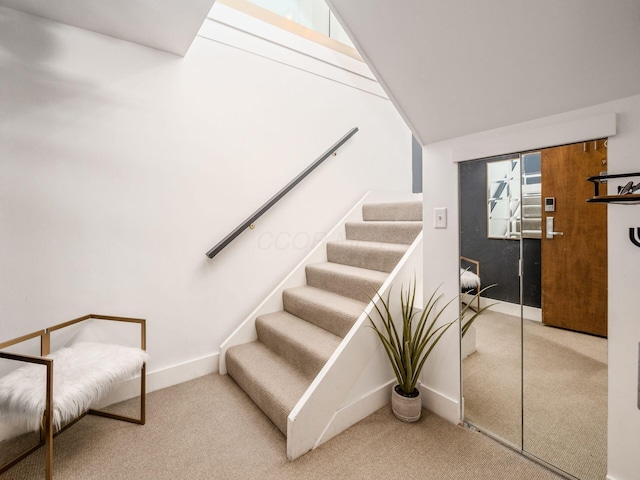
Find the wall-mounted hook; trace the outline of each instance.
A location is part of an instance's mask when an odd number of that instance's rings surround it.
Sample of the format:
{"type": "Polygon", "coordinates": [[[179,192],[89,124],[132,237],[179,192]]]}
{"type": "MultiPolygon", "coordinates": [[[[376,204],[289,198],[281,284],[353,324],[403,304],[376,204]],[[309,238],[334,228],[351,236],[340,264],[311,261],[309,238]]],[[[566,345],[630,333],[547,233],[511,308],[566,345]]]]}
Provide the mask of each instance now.
{"type": "Polygon", "coordinates": [[[630,240],[635,246],[640,247],[640,227],[637,227],[634,233],[634,228],[632,227],[630,228],[629,229],[629,236],[630,240]]]}

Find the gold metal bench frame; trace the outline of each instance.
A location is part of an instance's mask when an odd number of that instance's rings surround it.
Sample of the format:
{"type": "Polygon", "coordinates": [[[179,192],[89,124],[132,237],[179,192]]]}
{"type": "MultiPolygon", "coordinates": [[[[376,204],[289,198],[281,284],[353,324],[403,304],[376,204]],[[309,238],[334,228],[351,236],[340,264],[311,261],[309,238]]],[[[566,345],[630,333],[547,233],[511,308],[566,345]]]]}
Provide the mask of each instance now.
{"type": "Polygon", "coordinates": [[[87,414],[100,416],[137,424],[144,425],[146,416],[145,410],[146,400],[146,363],[142,364],[140,382],[140,418],[133,418],[91,409],[81,415],[60,428],[59,432],[54,432],[52,411],[53,401],[53,360],[46,357],[50,354],[51,332],[92,319],[121,322],[136,323],[140,325],[141,331],[141,349],[146,351],[146,323],[144,319],[89,314],[78,318],[4,342],[0,343],[0,358],[42,365],[46,366],[46,391],[45,410],[40,431],[40,442],[35,446],[30,448],[0,467],[1,474],[43,446],[45,447],[45,480],[52,480],[53,476],[52,464],[53,456],[53,438],[66,429],[74,424],[87,414]],[[40,336],[40,357],[10,353],[1,351],[6,348],[40,336]]]}

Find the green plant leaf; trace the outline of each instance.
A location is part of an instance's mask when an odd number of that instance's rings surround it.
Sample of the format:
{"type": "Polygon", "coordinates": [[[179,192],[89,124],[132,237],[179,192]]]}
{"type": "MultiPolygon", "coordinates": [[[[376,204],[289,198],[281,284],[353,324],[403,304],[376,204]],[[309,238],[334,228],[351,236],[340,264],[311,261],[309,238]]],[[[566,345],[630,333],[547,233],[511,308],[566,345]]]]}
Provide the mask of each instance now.
{"type": "Polygon", "coordinates": [[[479,317],[481,313],[496,304],[495,302],[487,305],[474,312],[470,319],[465,320],[465,316],[469,309],[473,310],[471,306],[481,295],[485,291],[495,286],[495,284],[493,284],[485,287],[476,293],[468,303],[462,308],[460,317],[461,323],[461,336],[464,337],[467,332],[472,325],[475,320],[479,317]]]}
{"type": "Polygon", "coordinates": [[[380,328],[371,315],[367,314],[372,327],[376,332],[384,348],[400,387],[407,394],[412,393],[416,387],[419,376],[426,360],[444,334],[456,320],[436,326],[444,311],[457,297],[449,301],[442,308],[438,307],[443,294],[438,294],[440,286],[432,293],[419,316],[416,307],[416,290],[417,282],[415,278],[409,284],[408,289],[400,288],[400,318],[396,321],[392,314],[390,304],[391,292],[384,298],[378,294],[376,298],[371,298],[375,309],[380,319],[380,328]]]}

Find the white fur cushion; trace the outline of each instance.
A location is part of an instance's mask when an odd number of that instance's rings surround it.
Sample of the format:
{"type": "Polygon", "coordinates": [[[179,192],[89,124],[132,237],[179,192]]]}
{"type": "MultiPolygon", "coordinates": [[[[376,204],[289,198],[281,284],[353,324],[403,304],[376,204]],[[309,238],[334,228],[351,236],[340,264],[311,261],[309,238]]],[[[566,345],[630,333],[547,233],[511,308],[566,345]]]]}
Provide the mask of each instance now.
{"type": "MultiPolygon", "coordinates": [[[[53,421],[56,429],[85,412],[117,383],[131,378],[140,373],[141,367],[148,359],[148,354],[141,349],[119,345],[96,343],[79,343],[52,353],[48,358],[53,359],[53,421]]],[[[18,426],[32,430],[39,430],[45,408],[46,384],[46,367],[41,365],[28,364],[17,369],[0,379],[0,418],[18,426]]]]}
{"type": "Polygon", "coordinates": [[[480,290],[481,283],[479,276],[472,272],[464,269],[460,269],[460,276],[461,288],[465,290],[474,288],[480,290]]]}

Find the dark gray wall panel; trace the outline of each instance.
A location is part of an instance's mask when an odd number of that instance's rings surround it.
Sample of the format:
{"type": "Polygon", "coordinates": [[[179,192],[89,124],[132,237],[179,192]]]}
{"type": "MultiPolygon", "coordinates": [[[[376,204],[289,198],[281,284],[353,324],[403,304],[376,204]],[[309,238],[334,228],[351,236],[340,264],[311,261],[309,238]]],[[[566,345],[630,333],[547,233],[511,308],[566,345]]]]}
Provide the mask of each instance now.
{"type": "MultiPolygon", "coordinates": [[[[520,303],[520,285],[518,273],[518,261],[520,257],[520,241],[514,240],[487,238],[486,173],[486,163],[510,157],[493,157],[495,158],[459,163],[460,179],[460,249],[461,255],[480,262],[482,286],[496,284],[482,296],[512,303],[520,303]]],[[[525,305],[540,307],[540,239],[525,239],[523,246],[525,255],[523,265],[525,276],[523,284],[523,300],[525,305]]]]}

